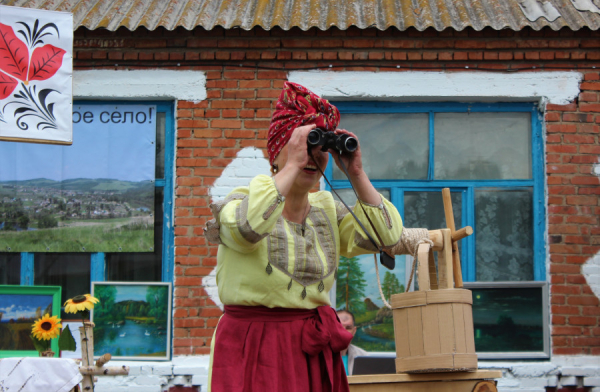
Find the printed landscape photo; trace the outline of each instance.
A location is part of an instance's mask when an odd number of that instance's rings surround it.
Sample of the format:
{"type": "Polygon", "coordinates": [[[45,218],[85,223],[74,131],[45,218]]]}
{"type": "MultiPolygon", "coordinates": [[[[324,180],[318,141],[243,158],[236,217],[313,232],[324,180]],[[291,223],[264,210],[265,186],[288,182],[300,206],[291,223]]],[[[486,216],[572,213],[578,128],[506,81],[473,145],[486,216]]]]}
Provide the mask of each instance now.
{"type": "Polygon", "coordinates": [[[61,181],[55,181],[47,179],[35,179],[24,181],[8,181],[0,182],[0,250],[8,251],[53,252],[94,252],[111,250],[124,252],[151,251],[153,246],[154,202],[154,184],[148,181],[135,182],[104,179],[76,179],[61,181]]]}
{"type": "Polygon", "coordinates": [[[156,126],[155,107],[146,105],[80,105],[73,107],[73,144],[69,146],[5,142],[0,143],[0,252],[150,252],[154,251],[156,126]],[[133,113],[137,113],[141,122],[133,120],[133,113]]]}

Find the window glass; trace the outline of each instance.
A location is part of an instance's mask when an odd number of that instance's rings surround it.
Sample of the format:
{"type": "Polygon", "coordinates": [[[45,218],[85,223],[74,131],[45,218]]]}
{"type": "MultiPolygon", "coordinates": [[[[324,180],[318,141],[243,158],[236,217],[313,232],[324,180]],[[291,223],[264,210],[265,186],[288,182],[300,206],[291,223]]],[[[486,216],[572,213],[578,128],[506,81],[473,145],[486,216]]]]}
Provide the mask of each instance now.
{"type": "Polygon", "coordinates": [[[477,281],[524,281],[533,280],[533,242],[532,189],[519,190],[483,189],[475,191],[476,241],[476,271],[477,281]]]}
{"type": "Polygon", "coordinates": [[[473,296],[473,316],[476,352],[540,352],[544,350],[544,340],[543,291],[541,287],[529,288],[512,287],[508,288],[471,288],[473,296]]]}
{"type": "MultiPolygon", "coordinates": [[[[354,192],[351,188],[346,188],[344,189],[337,189],[335,190],[346,204],[351,207],[355,206],[356,202],[357,202],[357,198],[354,192]]],[[[382,196],[388,200],[390,200],[390,194],[389,190],[385,189],[376,189],[382,196]]],[[[339,199],[334,192],[333,195],[334,199],[339,201],[339,199]]]]}
{"type": "MultiPolygon", "coordinates": [[[[404,193],[404,227],[419,228],[437,229],[449,227],[446,225],[442,194],[441,191],[414,192],[408,191],[404,193]]],[[[456,229],[461,227],[462,213],[462,194],[459,192],[451,192],[451,197],[456,229]]]]}
{"type": "Polygon", "coordinates": [[[20,253],[0,253],[0,284],[5,285],[20,285],[20,253]]]}
{"type": "MultiPolygon", "coordinates": [[[[91,289],[90,275],[91,271],[90,254],[82,253],[36,253],[34,257],[34,271],[35,273],[34,284],[39,285],[62,286],[62,290],[61,307],[67,299],[71,298],[77,295],[89,294],[91,289]]],[[[64,313],[64,308],[61,308],[61,318],[66,319],[77,319],[76,315],[64,313]]]]}
{"type": "Polygon", "coordinates": [[[158,112],[156,115],[157,128],[156,141],[156,166],[155,175],[158,180],[164,178],[164,167],[165,157],[164,159],[165,149],[164,147],[165,143],[166,119],[166,112],[158,112]]]}
{"type": "MultiPolygon", "coordinates": [[[[429,136],[429,119],[427,113],[407,114],[399,113],[391,114],[345,114],[341,116],[340,128],[353,132],[357,136],[361,146],[364,170],[370,179],[426,179],[428,170],[429,136]]],[[[346,179],[345,174],[334,165],[334,179],[346,179]]]]}
{"type": "Polygon", "coordinates": [[[511,179],[527,179],[532,178],[531,129],[530,113],[509,112],[511,113],[441,113],[435,114],[434,126],[435,130],[435,163],[434,173],[435,179],[458,180],[511,179]]]}
{"type": "MultiPolygon", "coordinates": [[[[436,229],[447,228],[441,191],[431,191],[427,192],[404,192],[404,227],[413,228],[426,228],[432,230],[436,229]]],[[[459,192],[451,192],[451,197],[456,229],[461,227],[462,213],[462,194],[459,192]]],[[[418,281],[415,274],[413,278],[415,290],[419,290],[418,281]]],[[[410,276],[412,269],[412,262],[407,271],[407,281],[410,276]]],[[[437,269],[438,252],[434,252],[434,257],[436,268],[437,269]]],[[[460,254],[462,241],[458,241],[459,252],[460,254]]]]}
{"type": "Polygon", "coordinates": [[[106,253],[105,257],[107,268],[107,281],[161,281],[162,269],[162,250],[163,210],[163,188],[156,188],[155,193],[155,205],[154,248],[153,252],[145,253],[106,253]]]}

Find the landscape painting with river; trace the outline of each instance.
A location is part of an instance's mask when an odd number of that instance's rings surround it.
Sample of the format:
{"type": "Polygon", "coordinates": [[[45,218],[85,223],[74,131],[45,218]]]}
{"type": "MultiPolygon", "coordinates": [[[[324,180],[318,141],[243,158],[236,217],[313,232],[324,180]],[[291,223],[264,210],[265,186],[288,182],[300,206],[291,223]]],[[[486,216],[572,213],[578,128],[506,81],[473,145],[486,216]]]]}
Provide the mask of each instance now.
{"type": "MultiPolygon", "coordinates": [[[[338,272],[336,295],[336,306],[338,310],[345,309],[353,313],[357,330],[352,344],[371,352],[395,352],[395,347],[392,311],[384,306],[378,287],[373,255],[364,255],[350,258],[341,257],[338,272]]],[[[396,270],[390,271],[380,265],[379,272],[382,288],[386,301],[390,302],[390,295],[405,292],[404,256],[396,256],[396,270]]]]}
{"type": "Polygon", "coordinates": [[[169,283],[140,283],[94,282],[93,287],[93,295],[100,301],[93,310],[92,320],[95,324],[94,333],[94,355],[98,356],[108,353],[117,359],[146,359],[150,360],[169,359],[170,353],[170,318],[171,288],[169,283]]]}

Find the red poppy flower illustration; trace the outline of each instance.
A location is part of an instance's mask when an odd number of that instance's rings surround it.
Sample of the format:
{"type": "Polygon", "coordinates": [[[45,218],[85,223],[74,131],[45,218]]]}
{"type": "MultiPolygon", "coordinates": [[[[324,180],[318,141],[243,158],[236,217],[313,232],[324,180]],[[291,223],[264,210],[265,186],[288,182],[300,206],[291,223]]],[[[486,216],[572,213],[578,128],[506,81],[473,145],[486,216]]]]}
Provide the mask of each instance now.
{"type": "Polygon", "coordinates": [[[44,81],[54,76],[61,67],[66,50],[44,43],[44,37],[52,35],[54,29],[59,37],[58,27],[53,23],[48,23],[40,28],[39,20],[36,20],[32,28],[24,22],[16,22],[24,28],[17,31],[26,41],[22,41],[16,34],[11,26],[0,23],[0,101],[10,96],[21,82],[21,90],[13,95],[16,100],[10,102],[0,108],[0,121],[4,121],[2,113],[8,105],[15,104],[22,105],[15,110],[16,123],[19,128],[25,130],[29,128],[23,118],[32,116],[38,119],[37,128],[57,128],[53,112],[54,104],[47,101],[48,95],[57,90],[45,89],[37,90],[36,86],[28,86],[31,81],[44,81]]]}

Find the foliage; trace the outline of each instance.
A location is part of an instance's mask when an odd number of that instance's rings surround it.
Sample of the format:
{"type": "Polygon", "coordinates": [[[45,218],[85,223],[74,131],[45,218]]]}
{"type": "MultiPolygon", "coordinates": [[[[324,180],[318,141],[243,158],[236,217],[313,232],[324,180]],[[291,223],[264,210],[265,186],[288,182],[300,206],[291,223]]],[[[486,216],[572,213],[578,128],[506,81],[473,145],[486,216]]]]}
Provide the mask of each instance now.
{"type": "Polygon", "coordinates": [[[94,295],[99,301],[101,305],[95,308],[95,312],[94,316],[99,319],[103,319],[110,315],[115,316],[112,314],[115,303],[116,295],[117,290],[115,286],[107,285],[96,285],[95,288],[94,295]]]}
{"type": "Polygon", "coordinates": [[[167,314],[168,310],[168,297],[167,288],[163,286],[149,286],[146,295],[146,300],[150,306],[149,315],[154,317],[158,320],[166,320],[168,316],[167,314]]]}
{"type": "Polygon", "coordinates": [[[364,303],[362,300],[365,295],[366,281],[364,278],[364,272],[360,269],[359,259],[356,257],[349,258],[341,257],[339,263],[336,295],[336,299],[338,306],[344,305],[344,308],[354,313],[360,313],[364,312],[364,303]]]}
{"type": "Polygon", "coordinates": [[[391,302],[391,295],[401,293],[405,291],[404,285],[400,284],[396,275],[386,270],[384,277],[382,285],[382,290],[386,301],[391,302]]]}
{"type": "Polygon", "coordinates": [[[52,215],[48,214],[43,214],[38,217],[38,227],[41,228],[53,228],[58,226],[58,222],[52,215]]]}
{"type": "Polygon", "coordinates": [[[59,349],[63,351],[75,351],[76,349],[76,344],[69,327],[68,324],[63,330],[59,338],[59,349]]]}

